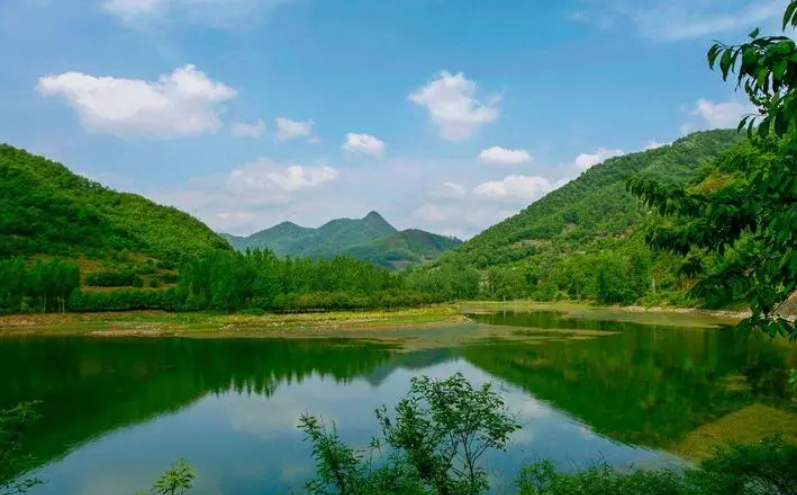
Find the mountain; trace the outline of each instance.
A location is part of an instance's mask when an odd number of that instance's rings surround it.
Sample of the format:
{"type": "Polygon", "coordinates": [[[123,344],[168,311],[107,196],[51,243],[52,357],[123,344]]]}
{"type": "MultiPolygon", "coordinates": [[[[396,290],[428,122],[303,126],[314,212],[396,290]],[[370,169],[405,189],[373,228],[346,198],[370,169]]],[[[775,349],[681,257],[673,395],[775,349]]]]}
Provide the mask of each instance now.
{"type": "MultiPolygon", "coordinates": [[[[692,299],[688,290],[695,281],[685,274],[698,263],[713,264],[713,259],[686,258],[669,253],[651,251],[644,238],[650,228],[668,222],[626,190],[626,179],[633,176],[649,178],[663,184],[685,186],[698,183],[713,173],[714,161],[743,140],[743,136],[729,129],[695,133],[663,147],[613,158],[591,168],[572,181],[532,204],[518,214],[491,227],[454,250],[443,255],[426,270],[418,275],[416,284],[423,287],[440,285],[462,277],[464,281],[472,279],[474,270],[487,271],[478,288],[481,297],[499,300],[530,297],[547,301],[562,298],[597,301],[606,304],[658,304],[691,305],[702,303],[692,299]]],[[[718,302],[701,301],[712,306],[718,302]]],[[[464,297],[457,293],[450,297],[464,297]]]]}
{"type": "Polygon", "coordinates": [[[441,254],[458,246],[461,241],[415,229],[399,231],[392,226],[378,212],[371,212],[362,219],[335,219],[316,229],[302,227],[290,222],[285,222],[247,237],[241,237],[222,234],[235,249],[242,250],[249,248],[268,248],[281,256],[296,256],[320,258],[345,255],[370,262],[388,268],[400,268],[409,264],[415,264],[433,260],[441,254]]]}
{"type": "Polygon", "coordinates": [[[342,254],[387,268],[402,268],[410,264],[419,264],[434,260],[444,253],[453,250],[461,244],[460,240],[431,233],[416,229],[410,229],[401,232],[397,232],[387,237],[379,239],[369,244],[355,247],[346,250],[342,254]]]}
{"type": "Polygon", "coordinates": [[[627,237],[630,230],[649,214],[640,201],[626,190],[625,179],[633,174],[641,174],[661,182],[682,185],[694,177],[706,163],[711,162],[742,139],[737,132],[728,129],[694,133],[671,144],[654,149],[613,158],[584,172],[581,176],[537,201],[516,215],[487,229],[441,259],[442,262],[461,262],[481,268],[511,264],[526,259],[538,257],[544,252],[572,252],[583,250],[588,243],[601,239],[627,237]]]}
{"type": "Polygon", "coordinates": [[[174,208],[159,205],[143,197],[134,194],[117,192],[71,172],[63,165],[10,146],[0,144],[0,257],[20,255],[28,257],[39,255],[63,256],[69,258],[109,258],[123,252],[161,260],[177,261],[183,256],[191,256],[213,250],[229,250],[229,244],[200,221],[174,208]]]}
{"type": "Polygon", "coordinates": [[[295,243],[299,240],[311,234],[315,229],[304,228],[291,222],[284,222],[273,227],[254,234],[248,237],[243,237],[226,234],[221,234],[231,245],[237,249],[243,250],[249,248],[268,246],[277,253],[291,252],[295,243]]]}

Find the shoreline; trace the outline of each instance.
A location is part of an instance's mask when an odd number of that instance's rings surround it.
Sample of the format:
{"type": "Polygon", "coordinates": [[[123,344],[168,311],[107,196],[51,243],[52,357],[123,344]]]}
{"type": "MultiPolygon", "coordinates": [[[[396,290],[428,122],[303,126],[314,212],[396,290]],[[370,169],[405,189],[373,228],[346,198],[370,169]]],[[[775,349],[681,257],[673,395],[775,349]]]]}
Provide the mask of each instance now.
{"type": "Polygon", "coordinates": [[[592,304],[585,302],[572,302],[568,301],[554,302],[542,302],[527,300],[519,300],[506,302],[484,301],[464,302],[457,305],[462,311],[473,313],[484,312],[489,313],[497,311],[546,311],[562,313],[569,318],[588,318],[593,316],[597,318],[609,316],[624,316],[628,317],[638,315],[641,319],[645,316],[669,316],[684,320],[690,317],[701,318],[707,321],[716,320],[718,324],[734,324],[752,315],[749,311],[744,312],[740,311],[708,310],[697,308],[667,307],[658,306],[650,307],[634,305],[630,306],[604,305],[592,304]]]}
{"type": "Polygon", "coordinates": [[[610,319],[620,321],[634,321],[644,324],[659,324],[662,317],[674,318],[675,326],[707,328],[731,325],[750,315],[744,312],[714,311],[691,308],[646,307],[636,306],[605,306],[568,302],[544,303],[526,300],[508,302],[478,301],[429,306],[391,311],[346,311],[303,313],[268,313],[261,315],[210,313],[176,313],[161,311],[25,314],[0,316],[0,337],[31,336],[58,336],[79,335],[98,338],[132,337],[275,338],[350,338],[361,332],[376,333],[415,328],[430,329],[472,322],[466,314],[508,311],[547,311],[561,313],[568,319],[610,319]]]}
{"type": "Polygon", "coordinates": [[[159,311],[141,311],[94,313],[32,314],[0,316],[0,337],[31,336],[55,337],[64,336],[82,336],[98,338],[131,337],[196,337],[219,338],[257,337],[268,338],[304,338],[346,336],[345,333],[370,330],[441,326],[463,323],[467,320],[462,313],[450,306],[429,306],[420,308],[385,311],[268,314],[260,315],[205,313],[175,313],[159,311]]]}

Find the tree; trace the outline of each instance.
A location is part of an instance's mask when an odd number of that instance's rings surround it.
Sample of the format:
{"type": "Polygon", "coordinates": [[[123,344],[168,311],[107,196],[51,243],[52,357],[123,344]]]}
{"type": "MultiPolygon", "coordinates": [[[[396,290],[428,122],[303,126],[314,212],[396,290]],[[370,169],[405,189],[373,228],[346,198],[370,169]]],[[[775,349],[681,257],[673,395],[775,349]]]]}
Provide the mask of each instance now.
{"type": "Polygon", "coordinates": [[[608,254],[598,261],[598,267],[596,275],[596,286],[598,301],[604,304],[612,304],[629,302],[633,300],[634,296],[628,275],[628,271],[623,259],[618,254],[608,254]]]}
{"type": "MultiPolygon", "coordinates": [[[[744,321],[744,325],[797,339],[795,324],[778,315],[778,309],[797,289],[797,44],[788,36],[761,36],[757,28],[750,35],[750,41],[739,45],[714,44],[707,53],[710,68],[718,67],[724,80],[734,77],[738,87],[743,89],[758,112],[741,119],[739,130],[746,128],[750,139],[723,156],[703,183],[690,188],[668,187],[648,179],[636,178],[629,181],[628,188],[672,221],[668,224],[654,229],[647,238],[652,246],[690,256],[690,268],[703,276],[693,290],[695,295],[727,301],[739,299],[750,305],[752,317],[744,321]]],[[[797,0],[790,0],[783,19],[783,30],[797,26],[797,0]]]]}
{"type": "Polygon", "coordinates": [[[334,428],[329,432],[313,416],[302,416],[300,426],[313,444],[313,455],[318,465],[318,477],[307,485],[308,492],[315,495],[401,494],[476,495],[489,489],[487,474],[479,465],[479,459],[490,449],[504,450],[511,434],[519,427],[509,413],[504,401],[488,383],[476,389],[460,373],[445,380],[436,381],[426,377],[412,379],[409,394],[396,407],[394,416],[390,416],[384,406],[377,411],[383,438],[372,440],[370,451],[358,451],[343,444],[334,428]],[[374,458],[374,452],[381,454],[383,445],[388,448],[385,458],[374,458]]]}
{"type": "Polygon", "coordinates": [[[170,467],[154,484],[151,491],[152,495],[182,495],[191,488],[195,475],[194,470],[184,460],[179,460],[170,467]]]}
{"type": "Polygon", "coordinates": [[[0,495],[12,495],[23,494],[33,487],[42,483],[38,478],[20,478],[21,474],[29,470],[32,465],[32,458],[23,451],[23,439],[31,426],[38,418],[34,409],[35,403],[23,403],[12,409],[0,411],[0,495]]]}

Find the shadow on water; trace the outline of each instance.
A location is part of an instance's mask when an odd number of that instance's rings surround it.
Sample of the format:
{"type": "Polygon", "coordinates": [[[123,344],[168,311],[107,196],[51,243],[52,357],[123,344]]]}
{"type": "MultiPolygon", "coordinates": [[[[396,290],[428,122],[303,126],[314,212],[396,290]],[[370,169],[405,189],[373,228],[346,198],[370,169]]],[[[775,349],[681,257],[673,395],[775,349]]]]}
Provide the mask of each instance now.
{"type": "Polygon", "coordinates": [[[24,338],[20,339],[0,339],[0,410],[27,401],[40,401],[39,410],[41,417],[31,434],[30,447],[38,462],[45,463],[57,458],[87,442],[121,428],[149,421],[161,415],[177,411],[208,395],[229,392],[273,396],[281,384],[299,383],[313,375],[331,377],[340,383],[371,373],[392,354],[385,347],[347,342],[322,341],[159,339],[24,338]]]}
{"type": "Polygon", "coordinates": [[[471,316],[482,323],[539,329],[590,330],[613,332],[596,338],[573,340],[558,339],[546,340],[543,345],[521,345],[497,342],[487,346],[468,347],[462,351],[468,361],[491,374],[520,387],[532,395],[580,419],[599,433],[625,443],[656,448],[671,448],[697,428],[753,404],[762,404],[787,410],[792,403],[787,385],[789,369],[797,366],[797,350],[783,341],[776,341],[760,333],[752,333],[728,326],[715,329],[695,329],[617,321],[602,321],[567,318],[565,314],[553,312],[508,313],[471,316]]]}
{"type": "MultiPolygon", "coordinates": [[[[797,367],[796,349],[758,334],[749,334],[733,328],[709,329],[670,327],[663,321],[651,326],[632,322],[570,318],[555,312],[472,315],[480,323],[547,331],[564,330],[562,337],[579,330],[606,332],[594,338],[571,339],[555,337],[526,342],[518,339],[396,354],[388,347],[351,340],[256,340],[36,338],[0,339],[0,408],[40,399],[42,420],[32,433],[30,447],[40,463],[52,462],[98,438],[134,425],[149,424],[162,415],[182,411],[206,397],[255,396],[276,399],[313,377],[321,377],[335,385],[335,394],[351,395],[351,407],[377,400],[393,405],[393,395],[375,395],[398,369],[408,376],[463,365],[520,389],[530,403],[542,401],[582,423],[593,433],[623,444],[673,451],[692,431],[756,403],[784,410],[789,402],[786,385],[789,368],[797,367]]],[[[315,412],[316,399],[310,396],[301,406],[305,412],[315,412]]],[[[296,430],[292,418],[284,428],[296,430]]],[[[273,408],[263,414],[276,415],[273,408]]]]}
{"type": "MultiPolygon", "coordinates": [[[[665,330],[683,330],[684,328],[675,324],[663,315],[656,318],[662,323],[642,323],[631,321],[623,321],[606,318],[591,318],[587,312],[584,316],[574,316],[573,314],[561,311],[536,311],[524,312],[502,311],[493,313],[468,314],[469,318],[480,323],[493,325],[519,327],[533,329],[556,330],[584,330],[610,332],[623,332],[654,329],[665,330]]],[[[730,325],[714,325],[718,328],[730,328],[730,325]]],[[[651,318],[651,314],[646,317],[651,318]]]]}

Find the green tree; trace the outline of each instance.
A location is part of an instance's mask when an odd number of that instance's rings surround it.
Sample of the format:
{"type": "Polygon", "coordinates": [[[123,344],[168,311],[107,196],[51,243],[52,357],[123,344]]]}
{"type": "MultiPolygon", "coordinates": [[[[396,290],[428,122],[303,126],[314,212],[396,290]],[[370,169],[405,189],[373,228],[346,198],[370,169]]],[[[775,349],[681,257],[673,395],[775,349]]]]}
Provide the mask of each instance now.
{"type": "Polygon", "coordinates": [[[182,495],[191,488],[195,475],[193,468],[188,465],[185,461],[179,460],[170,467],[154,484],[151,490],[152,495],[182,495]]]}
{"type": "MultiPolygon", "coordinates": [[[[756,108],[758,115],[748,115],[740,122],[739,129],[746,127],[751,140],[740,145],[720,159],[713,172],[700,186],[689,188],[665,186],[654,180],[639,178],[629,181],[629,189],[672,221],[668,224],[654,229],[648,239],[653,246],[692,256],[694,271],[703,274],[695,289],[695,294],[727,301],[737,298],[749,304],[753,315],[743,324],[797,339],[795,324],[778,316],[778,309],[794,292],[797,285],[797,46],[792,38],[785,36],[761,36],[758,28],[750,34],[750,41],[739,45],[714,44],[707,54],[711,68],[719,67],[723,79],[734,78],[756,108]],[[703,261],[707,258],[713,260],[710,267],[703,261]]],[[[783,22],[783,31],[797,26],[797,0],[788,3],[783,22]]]]}
{"type": "Polygon", "coordinates": [[[0,411],[0,495],[15,495],[24,493],[35,486],[43,483],[37,478],[25,478],[20,476],[32,467],[32,458],[24,452],[23,439],[38,417],[34,409],[35,403],[23,403],[12,409],[0,411]]]}
{"type": "Polygon", "coordinates": [[[607,254],[599,261],[596,276],[596,288],[598,301],[605,304],[625,303],[630,302],[634,299],[634,295],[632,286],[628,276],[628,271],[623,259],[617,254],[607,254]]]}
{"type": "Polygon", "coordinates": [[[476,495],[489,489],[487,474],[479,465],[480,458],[490,449],[503,450],[509,441],[510,434],[519,428],[502,399],[488,384],[475,389],[462,375],[458,374],[438,382],[427,377],[413,379],[408,395],[396,406],[395,415],[390,416],[385,406],[377,411],[383,438],[373,440],[369,451],[358,451],[343,444],[334,428],[329,432],[313,416],[302,416],[300,427],[313,443],[313,454],[318,465],[318,477],[307,485],[308,492],[315,495],[427,494],[444,495],[476,495]],[[387,453],[381,456],[383,445],[387,453]]]}

